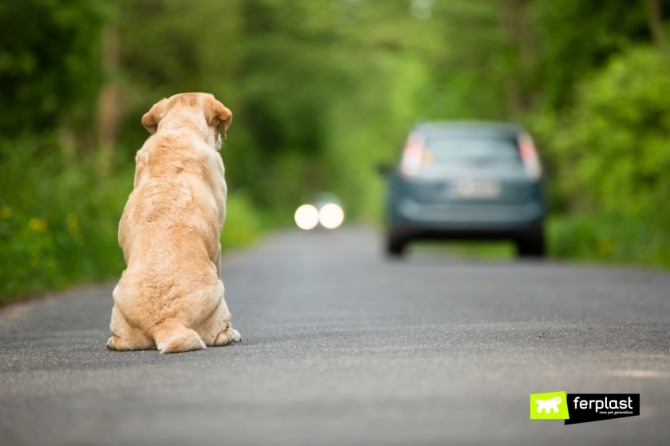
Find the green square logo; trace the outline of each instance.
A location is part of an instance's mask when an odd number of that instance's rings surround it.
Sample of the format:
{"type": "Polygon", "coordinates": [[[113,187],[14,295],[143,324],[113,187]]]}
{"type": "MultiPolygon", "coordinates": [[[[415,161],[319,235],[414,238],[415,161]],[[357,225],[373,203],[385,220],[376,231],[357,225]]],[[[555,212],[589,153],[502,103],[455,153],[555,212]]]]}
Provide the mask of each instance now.
{"type": "Polygon", "coordinates": [[[567,403],[567,396],[565,391],[556,391],[558,392],[553,392],[533,394],[530,395],[530,420],[565,420],[570,418],[569,415],[567,403]]]}

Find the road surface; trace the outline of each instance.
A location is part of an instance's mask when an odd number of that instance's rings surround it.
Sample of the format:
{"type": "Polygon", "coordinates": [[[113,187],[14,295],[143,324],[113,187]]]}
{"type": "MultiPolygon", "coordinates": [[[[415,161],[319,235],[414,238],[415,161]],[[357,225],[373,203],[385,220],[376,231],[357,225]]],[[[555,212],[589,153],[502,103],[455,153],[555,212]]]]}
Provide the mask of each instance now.
{"type": "Polygon", "coordinates": [[[122,353],[105,350],[113,284],[88,287],[0,309],[0,445],[331,445],[628,444],[666,445],[670,434],[670,273],[651,270],[514,261],[478,261],[432,254],[415,254],[402,263],[384,260],[376,234],[361,227],[329,233],[284,232],[273,236],[248,251],[230,254],[222,262],[227,301],[244,341],[239,345],[174,355],[160,355],[155,351],[122,353]],[[529,394],[561,390],[573,393],[641,393],[641,416],[569,426],[558,420],[529,421],[529,394]]]}

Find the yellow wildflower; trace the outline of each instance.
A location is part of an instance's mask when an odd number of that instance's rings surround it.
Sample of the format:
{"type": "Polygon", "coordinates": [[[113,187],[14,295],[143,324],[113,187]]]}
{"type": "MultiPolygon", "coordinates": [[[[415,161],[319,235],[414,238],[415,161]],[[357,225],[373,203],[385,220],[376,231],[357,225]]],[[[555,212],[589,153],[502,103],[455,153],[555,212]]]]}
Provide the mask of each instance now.
{"type": "Polygon", "coordinates": [[[47,225],[46,221],[37,217],[32,217],[29,221],[29,228],[34,231],[40,233],[44,233],[47,229],[47,225]]]}
{"type": "Polygon", "coordinates": [[[75,242],[79,245],[83,245],[84,241],[84,237],[80,230],[77,216],[74,214],[69,214],[67,218],[67,222],[68,230],[71,236],[75,242]]]}

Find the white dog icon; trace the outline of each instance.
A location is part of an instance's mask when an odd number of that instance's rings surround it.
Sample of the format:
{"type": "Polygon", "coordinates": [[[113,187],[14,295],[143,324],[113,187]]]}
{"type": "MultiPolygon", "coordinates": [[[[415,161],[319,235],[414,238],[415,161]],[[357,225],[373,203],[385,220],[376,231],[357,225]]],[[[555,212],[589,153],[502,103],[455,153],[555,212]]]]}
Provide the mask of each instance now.
{"type": "Polygon", "coordinates": [[[535,401],[537,404],[537,413],[543,412],[546,414],[550,414],[551,412],[558,413],[559,409],[558,405],[562,402],[562,398],[559,396],[546,400],[535,399],[535,401]]]}

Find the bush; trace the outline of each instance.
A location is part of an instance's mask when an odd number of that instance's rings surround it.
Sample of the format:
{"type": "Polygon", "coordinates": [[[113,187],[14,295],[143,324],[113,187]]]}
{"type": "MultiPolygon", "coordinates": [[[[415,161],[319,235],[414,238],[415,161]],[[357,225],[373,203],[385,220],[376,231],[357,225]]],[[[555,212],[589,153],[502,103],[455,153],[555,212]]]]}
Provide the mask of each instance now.
{"type": "Polygon", "coordinates": [[[117,225],[124,203],[131,189],[132,172],[102,178],[96,174],[95,161],[91,156],[70,166],[65,164],[57,152],[55,144],[43,141],[25,139],[11,142],[0,141],[0,188],[3,192],[3,200],[0,206],[0,242],[4,248],[0,252],[0,302],[4,302],[15,296],[61,288],[70,284],[108,279],[118,274],[123,267],[123,258],[117,243],[117,225]]]}
{"type": "Polygon", "coordinates": [[[637,47],[612,58],[609,64],[579,85],[573,107],[564,116],[550,111],[538,113],[529,120],[530,127],[547,154],[554,210],[573,215],[552,217],[549,228],[550,254],[557,257],[632,263],[670,267],[670,238],[667,234],[670,211],[666,201],[670,195],[670,109],[670,57],[652,47],[637,47]]]}
{"type": "MultiPolygon", "coordinates": [[[[122,252],[117,241],[118,222],[129,194],[132,189],[133,173],[131,165],[104,176],[99,175],[98,160],[92,155],[70,165],[62,161],[56,145],[47,141],[24,139],[18,142],[0,141],[0,188],[2,195],[0,206],[0,286],[0,304],[18,296],[59,289],[74,284],[118,278],[125,265],[122,252]]],[[[246,246],[255,241],[263,227],[261,218],[244,193],[232,193],[228,200],[227,218],[221,243],[224,250],[246,246]]]]}
{"type": "Polygon", "coordinates": [[[234,191],[228,194],[227,203],[227,213],[221,238],[222,250],[225,256],[226,250],[250,246],[258,237],[263,228],[262,220],[258,212],[251,203],[246,194],[242,193],[235,193],[234,191]]]}
{"type": "Polygon", "coordinates": [[[670,209],[666,206],[670,192],[670,130],[670,58],[654,48],[643,47],[634,49],[616,58],[601,72],[581,85],[578,99],[573,111],[555,134],[553,142],[561,170],[560,180],[567,189],[573,203],[596,212],[627,216],[648,216],[670,218],[670,209]]]}

